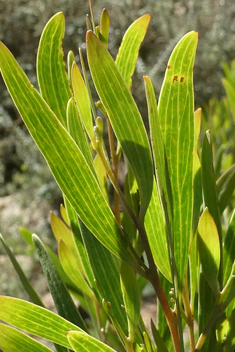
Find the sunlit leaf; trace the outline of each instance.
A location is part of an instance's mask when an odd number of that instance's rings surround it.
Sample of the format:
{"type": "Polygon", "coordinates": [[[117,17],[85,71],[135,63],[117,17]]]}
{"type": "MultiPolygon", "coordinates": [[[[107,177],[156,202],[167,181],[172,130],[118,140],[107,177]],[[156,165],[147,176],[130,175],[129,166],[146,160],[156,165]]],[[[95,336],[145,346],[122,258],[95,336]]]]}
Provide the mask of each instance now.
{"type": "Polygon", "coordinates": [[[21,351],[26,352],[52,352],[52,350],[35,340],[19,331],[7,325],[3,324],[0,323],[0,348],[5,352],[17,352],[21,351]]]}
{"type": "Polygon", "coordinates": [[[63,13],[60,12],[53,16],[49,21],[44,29],[40,40],[37,57],[37,74],[40,91],[43,97],[62,124],[66,127],[66,110],[68,101],[72,95],[69,85],[68,77],[65,70],[65,64],[63,58],[62,44],[65,28],[65,21],[63,13]]]}
{"type": "Polygon", "coordinates": [[[92,31],[87,32],[87,49],[89,66],[96,89],[100,97],[102,103],[107,112],[114,131],[129,162],[136,178],[140,193],[140,219],[143,220],[151,196],[153,179],[153,171],[150,148],[146,131],[140,114],[132,96],[112,58],[106,49],[92,31]]]}
{"type": "Polygon", "coordinates": [[[87,283],[85,279],[84,279],[77,266],[76,261],[72,253],[66,245],[62,240],[60,240],[58,250],[60,261],[63,268],[65,272],[71,280],[79,289],[80,290],[90,298],[94,298],[94,295],[87,283]]]}
{"type": "Polygon", "coordinates": [[[55,343],[57,343],[68,348],[71,347],[67,340],[66,333],[71,330],[82,331],[80,328],[61,317],[50,311],[46,309],[25,301],[15,298],[10,297],[0,296],[0,303],[1,307],[0,314],[0,319],[16,327],[35,335],[46,339],[55,343]]]}
{"type": "Polygon", "coordinates": [[[132,84],[132,80],[131,78],[134,72],[138,56],[140,46],[145,36],[150,20],[150,15],[146,14],[138,19],[134,22],[132,24],[127,30],[122,40],[121,46],[120,46],[116,60],[116,64],[124,80],[129,88],[130,88],[132,84]]]}
{"type": "Polygon", "coordinates": [[[200,259],[205,276],[214,293],[218,293],[219,286],[218,285],[218,277],[220,262],[220,244],[219,237],[216,225],[214,220],[209,212],[208,208],[206,208],[201,217],[199,222],[198,229],[198,246],[200,259]]]}
{"type": "Polygon", "coordinates": [[[83,333],[79,333],[75,331],[70,331],[67,333],[67,337],[70,344],[75,352],[113,352],[116,350],[114,350],[100,341],[88,335],[83,333]]]}
{"type": "Polygon", "coordinates": [[[135,266],[136,264],[123,236],[120,228],[113,214],[104,197],[96,179],[76,144],[60,123],[48,106],[31,84],[7,48],[0,42],[0,67],[3,77],[14,102],[18,109],[25,123],[48,163],[55,178],[63,192],[81,219],[95,236],[108,248],[117,256],[135,266]]]}
{"type": "Polygon", "coordinates": [[[85,128],[90,139],[93,144],[95,144],[95,139],[93,127],[93,126],[90,103],[89,97],[85,83],[76,63],[74,62],[72,69],[72,76],[73,90],[75,99],[80,117],[82,120],[85,128]]]}
{"type": "Polygon", "coordinates": [[[173,213],[174,224],[172,229],[174,236],[174,251],[179,280],[179,287],[182,288],[187,266],[191,236],[191,232],[193,201],[193,164],[194,128],[194,105],[193,82],[193,68],[198,36],[196,32],[190,32],[183,37],[177,45],[172,53],[168,63],[164,80],[159,99],[158,110],[162,135],[165,147],[171,185],[172,191],[173,213]]]}

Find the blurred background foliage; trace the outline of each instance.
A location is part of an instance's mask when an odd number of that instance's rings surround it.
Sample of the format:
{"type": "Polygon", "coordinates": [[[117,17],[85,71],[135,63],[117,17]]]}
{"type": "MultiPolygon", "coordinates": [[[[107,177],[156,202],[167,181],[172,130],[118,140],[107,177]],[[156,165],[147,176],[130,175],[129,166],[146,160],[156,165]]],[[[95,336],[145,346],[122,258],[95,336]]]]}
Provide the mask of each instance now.
{"type": "MultiPolygon", "coordinates": [[[[230,62],[235,56],[235,0],[184,0],[180,1],[170,0],[100,0],[94,2],[95,19],[98,24],[100,14],[103,7],[107,9],[111,19],[109,46],[111,53],[115,58],[124,32],[133,21],[145,13],[150,13],[152,18],[145,40],[140,50],[140,55],[133,81],[133,93],[142,114],[146,120],[147,111],[142,76],[149,75],[154,82],[157,96],[161,86],[167,61],[172,50],[180,38],[189,31],[194,30],[199,32],[199,42],[194,73],[196,106],[203,106],[204,116],[204,128],[210,128],[214,136],[215,152],[230,138],[234,138],[234,124],[221,80],[223,73],[221,62],[230,62]]],[[[17,230],[20,225],[28,227],[41,236],[45,236],[46,242],[50,236],[49,223],[49,209],[58,209],[58,205],[62,200],[57,186],[53,180],[46,164],[23,124],[16,110],[13,105],[1,79],[0,81],[0,231],[9,234],[9,244],[14,244],[14,249],[20,252],[21,244],[18,239],[17,230]]],[[[89,11],[89,5],[87,0],[0,0],[0,39],[7,45],[29,77],[32,83],[37,87],[35,71],[36,55],[40,35],[45,25],[52,15],[59,11],[64,13],[66,21],[66,30],[64,42],[64,51],[66,56],[69,50],[73,50],[78,60],[78,46],[85,50],[85,35],[86,29],[85,16],[89,11]]],[[[234,162],[234,144],[230,144],[225,156],[221,152],[220,168],[217,172],[218,177],[221,173],[222,168],[229,166],[234,162]]]]}

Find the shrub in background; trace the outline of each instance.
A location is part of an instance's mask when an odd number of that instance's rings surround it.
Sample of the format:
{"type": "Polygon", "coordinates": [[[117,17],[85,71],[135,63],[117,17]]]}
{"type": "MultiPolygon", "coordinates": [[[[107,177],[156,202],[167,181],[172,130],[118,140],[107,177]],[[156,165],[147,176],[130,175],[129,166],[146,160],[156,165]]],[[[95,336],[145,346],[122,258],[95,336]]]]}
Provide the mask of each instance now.
{"type": "Polygon", "coordinates": [[[68,76],[65,70],[61,45],[64,32],[64,16],[60,12],[49,21],[42,34],[37,57],[37,75],[40,94],[32,85],[4,43],[0,43],[0,67],[3,78],[14,102],[29,131],[43,154],[63,194],[65,207],[61,207],[62,220],[51,214],[52,230],[58,242],[58,256],[36,236],[22,229],[22,236],[35,247],[59,315],[42,308],[42,302],[28,281],[2,236],[1,241],[13,263],[33,303],[10,297],[0,296],[0,319],[11,325],[0,324],[0,347],[5,351],[51,351],[47,348],[13,327],[18,328],[53,342],[57,351],[177,351],[234,351],[234,298],[235,294],[234,257],[234,216],[232,215],[227,227],[223,227],[222,216],[229,203],[235,185],[234,166],[224,172],[217,183],[213,167],[212,143],[209,130],[204,136],[200,158],[197,148],[201,122],[201,109],[194,113],[193,70],[197,41],[197,32],[189,32],[176,45],[168,62],[158,104],[150,77],[144,76],[150,131],[150,142],[137,106],[131,94],[132,78],[140,46],[149,24],[150,16],[144,15],[134,22],[126,32],[115,61],[108,52],[109,17],[105,9],[101,13],[100,26],[96,27],[91,6],[91,16],[87,17],[88,32],[86,36],[87,56],[91,77],[100,100],[94,104],[81,49],[79,53],[83,76],[76,64],[72,51],[68,55],[68,76]],[[151,323],[151,337],[140,316],[141,292],[148,281],[152,284],[158,300],[157,324],[151,323]],[[124,191],[120,188],[118,176],[119,164],[122,157],[127,169],[124,191]],[[92,319],[85,323],[71,297],[77,298],[92,319]],[[104,121],[107,125],[110,146],[107,150],[103,140],[104,121]],[[113,199],[108,193],[108,184],[113,188],[113,199]],[[188,338],[182,333],[187,325],[188,338]]]}

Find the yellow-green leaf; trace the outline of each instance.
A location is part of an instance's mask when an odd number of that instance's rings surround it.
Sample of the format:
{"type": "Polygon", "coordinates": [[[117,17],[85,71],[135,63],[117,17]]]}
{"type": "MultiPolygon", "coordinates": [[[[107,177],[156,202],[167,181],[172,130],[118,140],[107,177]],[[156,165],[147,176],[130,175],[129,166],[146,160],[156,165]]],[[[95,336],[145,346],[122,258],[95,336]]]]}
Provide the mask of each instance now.
{"type": "Polygon", "coordinates": [[[201,217],[199,222],[198,229],[198,247],[200,259],[202,266],[204,274],[210,286],[214,293],[218,293],[219,289],[218,281],[218,277],[220,262],[220,244],[219,237],[216,225],[214,220],[209,212],[208,208],[206,208],[201,217]]]}

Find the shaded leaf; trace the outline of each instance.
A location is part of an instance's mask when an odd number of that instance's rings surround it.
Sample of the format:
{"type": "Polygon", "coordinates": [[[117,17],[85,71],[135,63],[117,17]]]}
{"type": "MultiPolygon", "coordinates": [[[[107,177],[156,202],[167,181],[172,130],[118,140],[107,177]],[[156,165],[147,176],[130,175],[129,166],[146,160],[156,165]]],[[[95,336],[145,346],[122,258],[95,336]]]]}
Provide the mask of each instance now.
{"type": "Polygon", "coordinates": [[[95,279],[97,287],[102,299],[111,304],[111,312],[127,336],[127,325],[126,314],[122,307],[123,301],[120,285],[120,279],[119,272],[111,254],[106,248],[99,243],[96,239],[82,223],[80,223],[83,239],[91,266],[95,279]]]}
{"type": "Polygon", "coordinates": [[[220,211],[221,215],[229,203],[230,200],[233,194],[235,187],[235,164],[233,164],[227,171],[223,173],[216,183],[216,188],[218,196],[218,203],[220,211]]]}
{"type": "Polygon", "coordinates": [[[29,296],[33,303],[38,304],[36,305],[44,306],[40,298],[37,293],[32,286],[27,278],[18,262],[9,247],[6,243],[4,239],[0,233],[0,240],[2,243],[7,253],[7,254],[11,261],[20,280],[25,290],[29,296]]]}
{"type": "Polygon", "coordinates": [[[129,333],[128,337],[130,342],[134,343],[134,337],[137,326],[140,316],[140,295],[138,286],[135,273],[131,267],[124,262],[122,262],[120,270],[121,289],[122,291],[124,304],[127,317],[128,325],[128,333],[129,333]]]}
{"type": "Polygon", "coordinates": [[[15,298],[10,297],[0,296],[0,303],[1,307],[0,314],[0,319],[14,326],[37,336],[41,337],[58,344],[64,346],[68,348],[71,347],[67,339],[66,335],[67,331],[73,330],[77,331],[81,331],[80,328],[54,313],[46,309],[25,301],[15,298]]]}
{"type": "Polygon", "coordinates": [[[168,350],[166,346],[164,341],[159,333],[159,332],[154,324],[152,320],[151,321],[151,328],[153,337],[158,350],[162,352],[168,352],[168,350]]]}
{"type": "Polygon", "coordinates": [[[43,244],[37,236],[33,234],[33,242],[40,260],[41,265],[45,276],[47,280],[48,286],[54,301],[58,314],[75,324],[79,327],[86,331],[87,329],[85,324],[81,316],[70,295],[64,283],[59,275],[57,270],[52,261],[43,244]]]}
{"type": "Polygon", "coordinates": [[[150,148],[146,131],[141,117],[133,98],[112,58],[106,49],[92,31],[87,32],[87,45],[88,61],[92,77],[97,91],[107,113],[114,131],[129,162],[136,178],[140,193],[140,198],[141,202],[140,209],[140,219],[143,220],[151,196],[153,179],[153,172],[150,148]]]}
{"type": "Polygon", "coordinates": [[[42,96],[63,125],[66,126],[66,110],[68,101],[72,95],[69,85],[68,77],[65,70],[65,66],[63,58],[62,44],[62,40],[64,36],[65,26],[65,21],[63,13],[60,12],[53,16],[49,21],[43,31],[39,44],[37,58],[37,74],[40,91],[42,96]]]}
{"type": "Polygon", "coordinates": [[[223,78],[222,80],[226,93],[229,103],[229,107],[233,116],[233,119],[235,119],[235,98],[234,100],[235,94],[235,89],[232,83],[227,79],[223,78]]]}
{"type": "Polygon", "coordinates": [[[9,326],[0,323],[0,348],[5,352],[17,352],[21,351],[26,352],[52,352],[52,350],[35,340],[23,333],[9,326]]]}
{"type": "MultiPolygon", "coordinates": [[[[215,222],[219,236],[220,244],[222,251],[222,232],[221,219],[216,188],[215,176],[214,172],[213,163],[213,157],[211,140],[210,131],[207,131],[204,138],[202,147],[201,160],[202,180],[203,194],[204,202],[204,206],[207,207],[211,215],[215,222]]],[[[220,272],[219,281],[220,285],[222,285],[222,272],[220,272]]]]}
{"type": "Polygon", "coordinates": [[[223,248],[223,271],[224,273],[223,280],[224,285],[225,285],[229,277],[231,272],[232,266],[235,260],[235,211],[233,211],[229,224],[229,226],[226,232],[223,248]]]}
{"type": "Polygon", "coordinates": [[[214,293],[217,294],[219,289],[218,284],[218,277],[220,262],[220,244],[219,237],[216,225],[213,218],[209,212],[208,208],[206,208],[201,217],[199,222],[198,229],[198,247],[200,259],[205,276],[214,293]]]}

